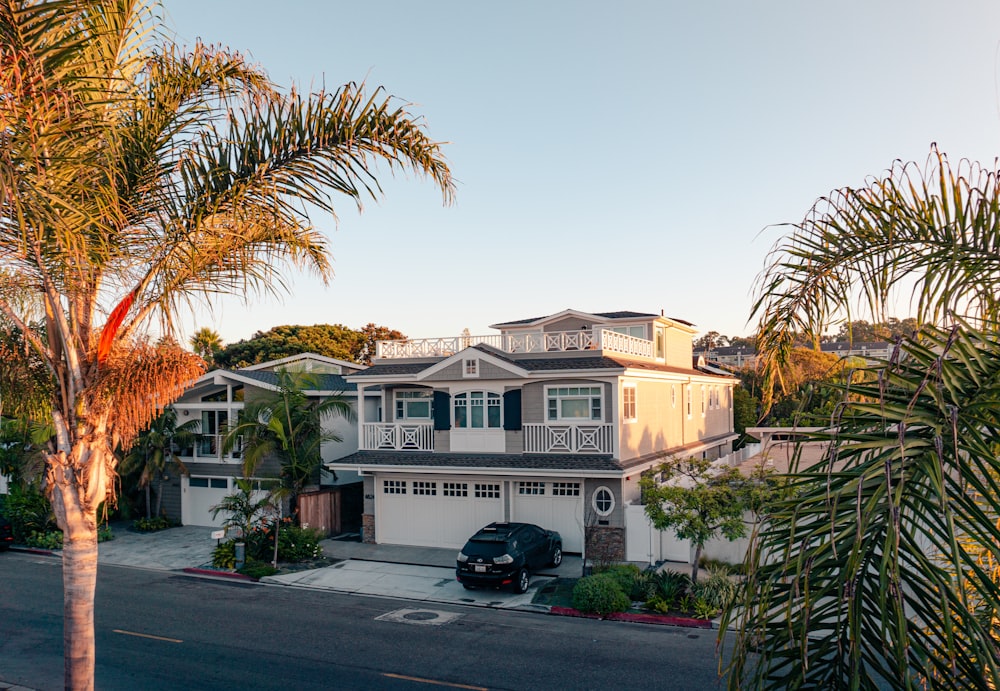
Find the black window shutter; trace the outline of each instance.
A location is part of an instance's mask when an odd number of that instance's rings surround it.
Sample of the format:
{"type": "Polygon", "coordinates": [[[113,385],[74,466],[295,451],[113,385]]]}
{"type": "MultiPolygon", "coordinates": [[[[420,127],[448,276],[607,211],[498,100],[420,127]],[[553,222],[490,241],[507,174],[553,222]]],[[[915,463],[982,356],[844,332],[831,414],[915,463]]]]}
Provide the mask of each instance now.
{"type": "Polygon", "coordinates": [[[450,417],[450,396],[447,392],[441,391],[434,391],[433,396],[433,406],[434,430],[451,430],[450,417]]]}
{"type": "Polygon", "coordinates": [[[510,431],[522,429],[522,416],[521,412],[522,392],[520,389],[514,389],[503,393],[504,407],[504,429],[510,431]]]}

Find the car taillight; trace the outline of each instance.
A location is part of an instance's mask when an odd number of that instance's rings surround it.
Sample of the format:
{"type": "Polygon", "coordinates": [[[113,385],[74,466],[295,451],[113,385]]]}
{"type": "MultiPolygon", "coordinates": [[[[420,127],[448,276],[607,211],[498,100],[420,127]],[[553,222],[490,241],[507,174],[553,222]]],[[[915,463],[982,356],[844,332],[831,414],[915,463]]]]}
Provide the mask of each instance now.
{"type": "Polygon", "coordinates": [[[460,551],[457,556],[457,561],[461,563],[466,563],[468,560],[468,556],[464,554],[464,553],[460,551]]]}
{"type": "Polygon", "coordinates": [[[493,559],[494,564],[502,565],[506,564],[510,564],[514,561],[513,557],[509,554],[505,554],[494,558],[493,559]]]}

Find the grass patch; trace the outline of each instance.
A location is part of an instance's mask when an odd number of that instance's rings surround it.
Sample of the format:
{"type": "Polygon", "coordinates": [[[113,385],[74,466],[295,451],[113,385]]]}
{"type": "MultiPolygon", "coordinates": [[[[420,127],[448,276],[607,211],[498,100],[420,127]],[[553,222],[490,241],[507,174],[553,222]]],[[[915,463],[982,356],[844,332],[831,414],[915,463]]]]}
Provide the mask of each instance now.
{"type": "Polygon", "coordinates": [[[575,578],[564,578],[560,577],[547,582],[544,586],[537,591],[532,600],[532,603],[550,606],[572,607],[572,594],[575,586],[579,579],[575,578]]]}

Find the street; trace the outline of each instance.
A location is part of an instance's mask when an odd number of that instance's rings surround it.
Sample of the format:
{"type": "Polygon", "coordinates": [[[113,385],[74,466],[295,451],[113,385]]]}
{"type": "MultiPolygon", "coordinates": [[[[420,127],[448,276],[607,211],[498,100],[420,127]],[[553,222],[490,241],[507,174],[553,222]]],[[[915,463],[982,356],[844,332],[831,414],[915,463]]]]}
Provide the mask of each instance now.
{"type": "MultiPolygon", "coordinates": [[[[718,689],[715,631],[577,619],[513,611],[443,605],[200,578],[174,573],[104,565],[100,566],[97,599],[97,689],[415,689],[419,688],[512,689],[718,689]]],[[[61,561],[51,557],[19,553],[0,553],[0,680],[40,689],[62,689],[62,610],[61,561]]]]}

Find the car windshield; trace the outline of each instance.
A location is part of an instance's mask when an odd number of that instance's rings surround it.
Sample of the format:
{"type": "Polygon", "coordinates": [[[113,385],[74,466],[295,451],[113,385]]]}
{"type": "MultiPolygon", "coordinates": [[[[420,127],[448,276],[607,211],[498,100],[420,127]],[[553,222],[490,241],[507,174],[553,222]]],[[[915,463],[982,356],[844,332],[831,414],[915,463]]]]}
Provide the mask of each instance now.
{"type": "Polygon", "coordinates": [[[469,541],[463,550],[466,555],[473,556],[496,557],[507,553],[508,549],[508,544],[506,540],[488,539],[474,539],[469,541]]]}

